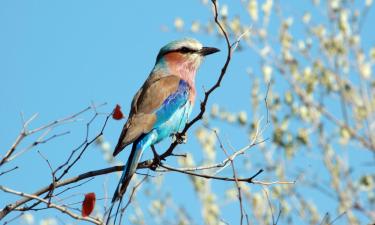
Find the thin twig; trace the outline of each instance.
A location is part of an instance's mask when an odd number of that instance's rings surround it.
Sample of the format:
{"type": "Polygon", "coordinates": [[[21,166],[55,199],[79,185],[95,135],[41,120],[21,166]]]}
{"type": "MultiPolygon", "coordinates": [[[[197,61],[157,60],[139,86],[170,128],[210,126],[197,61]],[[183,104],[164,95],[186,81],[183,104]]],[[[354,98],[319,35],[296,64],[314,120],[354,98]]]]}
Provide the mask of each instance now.
{"type": "Polygon", "coordinates": [[[3,225],[6,225],[11,223],[21,218],[24,214],[24,212],[22,212],[20,213],[14,217],[10,219],[9,220],[4,222],[3,225]]]}
{"type": "MultiPolygon", "coordinates": [[[[115,166],[107,168],[93,171],[91,171],[87,172],[71,178],[69,178],[65,180],[56,182],[55,185],[55,189],[64,186],[74,183],[78,182],[78,181],[93,177],[119,171],[121,171],[125,168],[122,166],[115,166]]],[[[0,210],[0,220],[3,218],[13,210],[26,203],[34,199],[29,197],[25,196],[21,199],[11,204],[6,205],[3,209],[0,210]]],[[[34,196],[39,196],[50,191],[52,188],[52,183],[40,189],[32,194],[34,196]]]]}
{"type": "Polygon", "coordinates": [[[0,173],[0,177],[1,176],[5,174],[10,172],[19,168],[20,167],[16,166],[8,170],[6,170],[0,173]]]}
{"type": "Polygon", "coordinates": [[[269,196],[268,191],[264,188],[262,188],[264,192],[265,193],[269,208],[270,208],[272,220],[272,225],[275,225],[275,221],[274,214],[271,202],[269,196]]]}
{"type": "Polygon", "coordinates": [[[23,192],[19,192],[5,187],[0,185],[0,190],[1,190],[5,192],[28,198],[37,200],[44,203],[50,208],[54,208],[64,213],[77,220],[82,220],[90,222],[94,224],[97,224],[100,225],[104,223],[98,219],[93,218],[89,217],[83,217],[76,214],[70,211],[66,208],[52,203],[44,199],[34,195],[28,194],[23,192]]]}
{"type": "MultiPolygon", "coordinates": [[[[222,168],[214,173],[217,174],[225,168],[230,160],[233,160],[238,156],[242,154],[246,151],[254,146],[255,146],[266,141],[267,140],[261,140],[263,141],[253,142],[246,146],[242,148],[230,155],[226,158],[220,162],[218,163],[208,165],[193,167],[187,167],[179,168],[180,170],[187,171],[194,171],[207,170],[217,168],[222,168]]],[[[148,168],[148,163],[144,164],[142,164],[138,166],[138,170],[140,168],[148,168]]],[[[158,169],[155,171],[160,172],[171,172],[165,169],[158,169]]]]}
{"type": "Polygon", "coordinates": [[[136,190],[148,177],[149,176],[144,176],[142,180],[133,187],[131,194],[125,206],[121,209],[121,213],[120,224],[122,224],[121,221],[122,221],[122,217],[124,213],[130,204],[135,194],[136,190]]]}
{"type": "Polygon", "coordinates": [[[68,187],[65,189],[59,192],[54,195],[55,197],[60,195],[63,194],[63,193],[75,188],[79,187],[93,180],[95,178],[93,177],[83,182],[73,186],[69,187],[68,187]]]}
{"type": "Polygon", "coordinates": [[[49,198],[48,198],[49,200],[49,204],[51,201],[51,199],[53,195],[53,192],[55,188],[56,179],[55,178],[55,174],[51,165],[48,159],[39,151],[38,152],[39,154],[46,162],[47,163],[51,173],[52,182],[50,183],[52,183],[52,187],[49,193],[48,194],[49,198]]]}
{"type": "Polygon", "coordinates": [[[261,173],[263,172],[263,169],[260,169],[257,173],[252,176],[248,178],[235,178],[237,179],[227,177],[211,176],[213,175],[200,174],[187,171],[180,170],[180,169],[168,166],[161,163],[160,166],[171,171],[173,171],[190,175],[204,178],[209,179],[219,180],[226,181],[234,181],[235,183],[236,179],[238,182],[242,182],[253,183],[253,179],[261,173]]]}
{"type": "MultiPolygon", "coordinates": [[[[21,118],[23,122],[22,127],[22,129],[20,133],[11,147],[6,153],[0,161],[0,166],[1,166],[9,161],[9,159],[13,154],[18,146],[22,141],[26,137],[49,128],[55,127],[63,123],[71,120],[75,118],[89,110],[93,108],[90,106],[74,114],[61,119],[55,120],[47,124],[31,130],[29,131],[27,130],[30,123],[34,120],[35,120],[38,115],[39,114],[35,114],[31,117],[25,122],[24,121],[23,114],[21,114],[21,118]]],[[[105,103],[100,105],[99,106],[103,105],[107,103],[105,103]]]]}
{"type": "Polygon", "coordinates": [[[326,225],[332,225],[337,221],[343,216],[347,214],[347,212],[345,211],[340,214],[330,222],[326,225]]]}
{"type": "Polygon", "coordinates": [[[268,125],[269,121],[269,110],[268,101],[268,97],[270,86],[270,82],[268,82],[267,87],[266,94],[264,98],[264,100],[266,108],[266,122],[268,125]]]}
{"type": "MultiPolygon", "coordinates": [[[[46,135],[44,134],[38,138],[38,140],[34,142],[26,148],[22,150],[21,150],[10,157],[9,158],[7,161],[8,162],[13,160],[38,145],[47,143],[48,142],[53,139],[69,134],[70,134],[70,131],[65,131],[67,132],[64,132],[52,135],[52,136],[43,140],[42,138],[46,135]]],[[[51,128],[50,127],[47,131],[49,132],[53,129],[51,128]]]]}
{"type": "MultiPolygon", "coordinates": [[[[244,215],[248,215],[247,214],[244,209],[243,204],[242,197],[242,193],[240,185],[238,180],[237,175],[235,168],[234,161],[233,159],[230,159],[230,163],[232,170],[233,177],[235,181],[236,189],[237,187],[238,196],[240,211],[240,225],[244,224],[243,223],[243,221],[244,215]]],[[[219,145],[222,150],[226,156],[228,159],[229,157],[229,155],[225,149],[223,144],[216,130],[213,129],[213,131],[219,143],[219,145]]]]}

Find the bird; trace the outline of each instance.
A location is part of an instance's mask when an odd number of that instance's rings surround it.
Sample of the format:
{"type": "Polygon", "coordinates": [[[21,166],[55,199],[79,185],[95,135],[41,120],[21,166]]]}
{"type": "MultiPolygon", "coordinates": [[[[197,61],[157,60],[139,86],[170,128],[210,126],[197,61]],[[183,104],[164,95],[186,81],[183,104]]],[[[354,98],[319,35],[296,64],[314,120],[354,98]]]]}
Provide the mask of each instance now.
{"type": "Polygon", "coordinates": [[[131,151],[119,182],[113,195],[112,202],[113,203],[122,198],[125,193],[130,181],[136,170],[143,152],[168,137],[176,134],[185,126],[192,111],[196,95],[195,82],[196,73],[205,56],[221,51],[217,48],[213,47],[205,47],[197,40],[190,38],[186,38],[173,41],[161,48],[156,58],[155,64],[147,79],[141,87],[136,93],[131,103],[130,111],[127,122],[124,125],[113,153],[114,157],[120,153],[126,146],[132,144],[131,151]]]}

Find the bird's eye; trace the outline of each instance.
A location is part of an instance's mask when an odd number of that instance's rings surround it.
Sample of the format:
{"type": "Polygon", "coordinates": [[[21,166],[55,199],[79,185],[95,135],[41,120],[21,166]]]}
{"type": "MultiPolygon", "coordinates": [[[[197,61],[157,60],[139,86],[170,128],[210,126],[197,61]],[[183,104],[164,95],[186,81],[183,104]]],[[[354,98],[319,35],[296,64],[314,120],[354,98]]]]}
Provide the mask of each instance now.
{"type": "Polygon", "coordinates": [[[192,52],[192,50],[186,47],[182,47],[180,50],[181,53],[187,53],[192,52]]]}

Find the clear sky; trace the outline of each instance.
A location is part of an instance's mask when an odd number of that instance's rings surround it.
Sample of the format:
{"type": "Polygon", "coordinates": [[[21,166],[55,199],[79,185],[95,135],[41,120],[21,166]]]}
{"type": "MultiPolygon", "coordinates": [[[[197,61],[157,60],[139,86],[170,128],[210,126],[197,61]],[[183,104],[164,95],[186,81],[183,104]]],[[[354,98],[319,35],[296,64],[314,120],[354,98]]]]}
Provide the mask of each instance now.
{"type": "MultiPolygon", "coordinates": [[[[21,129],[20,113],[23,112],[26,118],[36,113],[40,114],[32,125],[34,127],[81,110],[91,104],[107,102],[108,106],[101,108],[101,112],[110,112],[115,104],[120,104],[126,114],[129,109],[129,105],[134,94],[143,82],[154,65],[157,52],[162,46],[170,41],[188,36],[198,39],[205,45],[225,49],[224,43],[216,37],[203,34],[184,33],[173,31],[173,22],[176,17],[184,18],[188,24],[197,19],[203,22],[213,19],[211,11],[197,0],[193,1],[166,0],[162,1],[130,1],[68,0],[60,1],[42,0],[38,1],[18,0],[1,0],[0,6],[0,154],[12,144],[21,129]],[[163,25],[170,28],[169,32],[162,31],[163,25]]],[[[245,110],[251,114],[249,83],[250,79],[246,72],[251,55],[241,52],[234,57],[228,72],[228,77],[215,95],[210,99],[210,103],[218,102],[231,111],[245,110]]],[[[0,177],[0,183],[21,191],[31,192],[48,183],[50,178],[48,167],[35,150],[31,151],[6,168],[19,165],[21,167],[10,176],[0,177]]],[[[72,130],[71,134],[39,148],[56,166],[75,147],[83,140],[86,120],[56,131],[72,130]]],[[[192,188],[185,175],[170,175],[166,181],[168,190],[181,197],[177,202],[184,203],[189,212],[197,216],[193,219],[200,225],[200,207],[194,207],[198,200],[184,197],[183,193],[192,193],[192,188]]],[[[198,100],[202,98],[203,87],[208,87],[215,82],[225,58],[225,51],[209,57],[202,66],[197,77],[198,100]]],[[[72,171],[72,175],[90,170],[103,168],[107,166],[98,148],[91,148],[83,161],[72,171]]],[[[111,196],[116,184],[113,173],[96,182],[92,182],[80,190],[84,193],[91,191],[103,192],[102,180],[109,179],[108,191],[111,196]]],[[[113,144],[117,139],[123,122],[110,121],[105,132],[105,138],[113,144]]],[[[236,147],[244,146],[248,140],[239,130],[230,141],[236,147]]],[[[199,154],[199,145],[191,138],[192,145],[181,147],[181,152],[194,148],[195,154],[199,154]]],[[[0,206],[17,198],[0,193],[0,206]]],[[[237,214],[232,217],[230,213],[238,213],[236,208],[226,212],[230,221],[237,221],[237,214]]],[[[233,11],[245,13],[240,4],[234,4],[233,11]]],[[[38,218],[53,215],[51,211],[37,213],[38,218]]],[[[227,186],[221,182],[213,182],[219,190],[227,186]]],[[[126,160],[127,152],[119,156],[122,161],[126,160]]],[[[254,65],[259,62],[254,57],[254,65]]],[[[91,135],[96,135],[94,130],[91,135]]]]}

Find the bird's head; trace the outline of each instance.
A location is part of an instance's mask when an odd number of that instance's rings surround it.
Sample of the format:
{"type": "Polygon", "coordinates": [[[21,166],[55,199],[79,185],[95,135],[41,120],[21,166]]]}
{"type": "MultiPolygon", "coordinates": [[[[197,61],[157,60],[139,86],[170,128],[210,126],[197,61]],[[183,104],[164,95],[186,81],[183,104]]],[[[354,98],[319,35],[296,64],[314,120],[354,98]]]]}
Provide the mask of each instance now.
{"type": "Polygon", "coordinates": [[[184,38],[186,39],[176,40],[171,42],[161,48],[157,57],[157,62],[162,59],[167,60],[172,60],[176,58],[186,61],[193,62],[199,65],[202,59],[206,56],[220,51],[219,49],[212,47],[203,47],[201,43],[195,39],[189,38],[184,38]]]}
{"type": "Polygon", "coordinates": [[[156,63],[156,67],[162,66],[167,68],[171,73],[175,73],[183,77],[190,76],[194,77],[195,73],[202,61],[205,56],[215,53],[219,51],[219,49],[212,47],[203,47],[201,43],[194,39],[189,38],[185,38],[185,39],[173,41],[161,48],[157,57],[156,63]]]}

